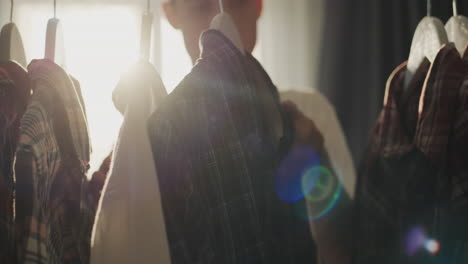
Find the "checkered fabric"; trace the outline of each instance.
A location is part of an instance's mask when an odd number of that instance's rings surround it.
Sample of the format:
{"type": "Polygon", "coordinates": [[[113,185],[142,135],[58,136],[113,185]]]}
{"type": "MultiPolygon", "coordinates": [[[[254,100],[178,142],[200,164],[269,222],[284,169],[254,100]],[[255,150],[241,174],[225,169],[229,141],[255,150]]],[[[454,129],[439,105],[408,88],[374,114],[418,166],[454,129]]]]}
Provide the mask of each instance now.
{"type": "Polygon", "coordinates": [[[20,139],[16,154],[15,173],[17,188],[16,204],[19,257],[20,263],[89,263],[89,241],[93,215],[82,210],[82,185],[86,180],[89,158],[89,141],[86,120],[79,93],[72,80],[65,71],[51,61],[45,60],[36,60],[31,63],[28,68],[34,94],[21,121],[20,139]]]}
{"type": "Polygon", "coordinates": [[[19,132],[20,120],[26,108],[30,93],[29,82],[26,70],[19,65],[13,62],[8,62],[0,65],[0,162],[0,263],[16,263],[15,249],[14,228],[13,222],[14,218],[13,202],[14,196],[14,187],[13,166],[14,156],[19,136],[19,132]]]}
{"type": "Polygon", "coordinates": [[[408,90],[403,90],[403,80],[405,73],[405,64],[398,67],[388,80],[384,107],[370,141],[370,149],[368,157],[360,173],[357,190],[355,229],[356,245],[354,263],[358,264],[377,263],[436,263],[448,255],[444,247],[436,258],[424,251],[413,251],[407,240],[411,231],[420,228],[430,237],[438,238],[443,246],[446,241],[446,211],[449,192],[447,159],[449,151],[449,141],[452,131],[459,91],[465,72],[465,68],[453,44],[448,44],[441,48],[426,77],[427,61],[421,65],[408,90]],[[424,78],[424,84],[420,83],[424,78]]]}
{"type": "Polygon", "coordinates": [[[209,30],[201,36],[202,55],[193,69],[165,101],[149,121],[149,130],[157,171],[172,263],[222,263],[226,264],[241,263],[315,263],[315,249],[307,222],[297,218],[292,205],[281,202],[276,196],[274,186],[274,171],[291,138],[290,128],[283,126],[283,116],[279,105],[278,92],[267,75],[251,55],[243,56],[226,37],[217,31],[209,30]],[[277,132],[289,136],[278,137],[277,132]],[[280,128],[274,122],[281,122],[280,128]]]}
{"type": "Polygon", "coordinates": [[[446,228],[441,230],[441,237],[442,235],[446,246],[442,252],[446,257],[445,259],[451,263],[468,263],[468,228],[466,224],[468,221],[468,163],[465,161],[468,156],[468,49],[467,47],[464,57],[465,70],[464,74],[464,78],[458,92],[458,99],[454,105],[455,108],[454,121],[451,127],[452,132],[449,139],[447,173],[446,175],[449,182],[449,190],[447,205],[444,211],[440,212],[441,218],[446,228]]]}
{"type": "MultiPolygon", "coordinates": [[[[453,176],[452,180],[453,192],[452,198],[454,201],[456,207],[464,208],[468,208],[468,164],[465,159],[468,155],[468,70],[466,76],[459,91],[455,121],[453,128],[454,133],[451,142],[451,152],[450,161],[453,168],[453,176]]],[[[468,68],[468,45],[464,55],[464,63],[468,68]]]]}

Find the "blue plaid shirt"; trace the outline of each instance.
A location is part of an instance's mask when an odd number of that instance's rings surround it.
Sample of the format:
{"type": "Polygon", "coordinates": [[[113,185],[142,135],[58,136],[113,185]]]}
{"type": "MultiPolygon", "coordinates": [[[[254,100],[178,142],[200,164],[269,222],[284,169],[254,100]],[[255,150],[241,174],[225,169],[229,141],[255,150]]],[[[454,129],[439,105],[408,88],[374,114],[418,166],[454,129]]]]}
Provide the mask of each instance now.
{"type": "Polygon", "coordinates": [[[243,56],[226,37],[217,31],[209,30],[201,36],[202,55],[192,70],[149,120],[149,129],[161,193],[170,250],[173,264],[184,263],[257,263],[315,263],[315,247],[310,234],[308,223],[296,218],[293,206],[278,200],[274,188],[274,172],[282,156],[292,140],[292,133],[280,108],[277,90],[258,62],[250,55],[243,56]]]}

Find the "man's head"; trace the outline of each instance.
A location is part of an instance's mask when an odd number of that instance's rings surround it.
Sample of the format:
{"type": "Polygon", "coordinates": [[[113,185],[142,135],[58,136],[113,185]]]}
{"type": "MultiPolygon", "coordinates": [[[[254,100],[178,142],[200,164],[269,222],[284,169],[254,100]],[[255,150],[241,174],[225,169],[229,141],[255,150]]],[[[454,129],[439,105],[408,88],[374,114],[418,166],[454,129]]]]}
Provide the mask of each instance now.
{"type": "MultiPolygon", "coordinates": [[[[219,12],[219,0],[168,0],[163,6],[164,11],[169,22],[173,27],[182,31],[184,38],[186,49],[194,62],[199,56],[200,51],[198,44],[200,34],[205,30],[209,28],[211,21],[219,12]]],[[[250,53],[254,49],[256,41],[257,29],[256,23],[260,15],[262,8],[262,0],[223,0],[224,6],[224,10],[231,15],[239,31],[245,49],[250,53]]]]}

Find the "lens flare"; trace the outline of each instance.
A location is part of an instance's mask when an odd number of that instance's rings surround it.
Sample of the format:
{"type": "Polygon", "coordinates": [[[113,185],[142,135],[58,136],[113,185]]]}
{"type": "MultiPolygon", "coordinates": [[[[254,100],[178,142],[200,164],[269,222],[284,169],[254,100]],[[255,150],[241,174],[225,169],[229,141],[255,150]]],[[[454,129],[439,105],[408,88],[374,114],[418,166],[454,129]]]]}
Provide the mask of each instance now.
{"type": "Polygon", "coordinates": [[[438,241],[433,239],[429,239],[431,240],[427,240],[424,245],[425,249],[431,254],[434,255],[438,253],[440,249],[440,245],[438,241]]]}
{"type": "Polygon", "coordinates": [[[302,187],[303,193],[308,201],[321,201],[329,197],[335,186],[335,181],[330,171],[326,167],[318,166],[306,171],[302,178],[302,187]]]}
{"type": "Polygon", "coordinates": [[[336,205],[342,193],[342,187],[340,183],[332,174],[328,168],[321,166],[317,166],[308,170],[303,174],[302,181],[302,189],[303,193],[306,198],[309,218],[309,220],[316,220],[328,214],[336,205]]]}
{"type": "Polygon", "coordinates": [[[409,256],[413,256],[414,255],[423,247],[425,242],[427,239],[427,237],[423,228],[419,226],[414,228],[408,233],[406,241],[406,251],[409,256]]]}
{"type": "Polygon", "coordinates": [[[304,173],[311,169],[320,165],[320,159],[318,153],[311,148],[305,147],[297,147],[290,152],[282,161],[276,175],[275,184],[277,196],[281,200],[289,203],[293,203],[301,200],[305,197],[302,186],[302,180],[304,173]]]}
{"type": "Polygon", "coordinates": [[[334,208],[342,194],[342,185],[328,168],[320,165],[321,161],[317,152],[311,148],[307,147],[298,147],[294,149],[283,159],[277,172],[275,181],[276,193],[280,200],[293,204],[296,212],[296,216],[305,221],[309,221],[316,220],[328,214],[334,208]]]}
{"type": "Polygon", "coordinates": [[[413,256],[420,253],[417,253],[422,250],[427,252],[432,255],[436,255],[440,249],[440,244],[437,240],[429,238],[428,237],[425,231],[421,226],[417,226],[411,230],[408,234],[406,242],[406,251],[409,256],[413,256]]]}

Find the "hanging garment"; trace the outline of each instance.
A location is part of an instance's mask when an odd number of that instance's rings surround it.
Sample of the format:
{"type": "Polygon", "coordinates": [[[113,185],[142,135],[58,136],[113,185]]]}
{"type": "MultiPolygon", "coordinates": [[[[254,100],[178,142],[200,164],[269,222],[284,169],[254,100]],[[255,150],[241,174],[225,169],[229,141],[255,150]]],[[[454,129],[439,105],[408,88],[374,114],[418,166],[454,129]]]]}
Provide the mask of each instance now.
{"type": "MultiPolygon", "coordinates": [[[[460,208],[468,207],[468,163],[464,161],[467,154],[468,156],[468,70],[467,72],[459,92],[458,100],[456,109],[455,122],[453,128],[453,133],[450,144],[451,145],[449,149],[451,153],[449,159],[452,170],[452,198],[454,202],[454,206],[460,208]]],[[[468,44],[463,57],[463,61],[468,69],[468,44]]]]}
{"type": "Polygon", "coordinates": [[[89,205],[91,210],[95,212],[97,211],[99,201],[102,194],[103,188],[106,180],[109,174],[113,153],[111,152],[104,160],[97,171],[94,172],[91,179],[88,183],[86,188],[87,192],[85,193],[88,205],[89,205]]]}
{"type": "Polygon", "coordinates": [[[82,186],[86,180],[90,151],[87,125],[83,107],[80,101],[79,89],[64,70],[51,61],[47,60],[34,60],[28,67],[29,75],[34,93],[21,122],[20,137],[16,155],[15,169],[16,185],[16,198],[15,202],[17,234],[19,251],[19,262],[24,263],[89,263],[89,244],[93,215],[83,208],[87,208],[82,203],[82,186]]]}
{"type": "Polygon", "coordinates": [[[449,263],[468,263],[468,229],[465,224],[468,220],[468,163],[465,161],[468,156],[468,46],[463,57],[466,69],[463,81],[459,91],[454,118],[454,122],[448,148],[448,171],[447,176],[449,181],[450,193],[447,209],[441,213],[444,223],[447,228],[441,230],[441,235],[444,242],[444,246],[441,253],[447,256],[443,259],[449,263]]]}
{"type": "Polygon", "coordinates": [[[14,156],[19,136],[20,121],[26,108],[30,95],[30,90],[29,81],[26,70],[21,66],[14,62],[0,63],[0,166],[0,263],[13,263],[16,261],[14,237],[14,227],[13,223],[14,215],[13,203],[14,197],[14,187],[13,166],[14,156]]]}
{"type": "Polygon", "coordinates": [[[114,105],[125,116],[114,151],[110,174],[104,188],[93,230],[91,263],[156,263],[165,264],[170,263],[170,258],[160,194],[153,156],[148,136],[147,125],[148,118],[156,109],[160,102],[167,94],[159,75],[151,64],[141,61],[122,77],[113,94],[114,105]]]}
{"type": "Polygon", "coordinates": [[[293,206],[279,200],[275,192],[275,170],[282,155],[286,153],[292,141],[292,131],[280,107],[278,92],[261,66],[251,55],[242,55],[226,37],[216,30],[208,30],[201,35],[202,54],[193,69],[166,99],[156,113],[150,118],[149,125],[150,136],[159,182],[172,263],[315,263],[315,249],[307,222],[296,218],[293,206]],[[277,119],[281,124],[273,124],[277,119]]]}
{"type": "Polygon", "coordinates": [[[443,234],[446,229],[439,212],[445,211],[448,193],[447,158],[448,142],[455,112],[455,106],[464,71],[464,66],[453,44],[447,44],[441,49],[426,75],[429,65],[427,60],[421,64],[407,91],[403,94],[403,82],[407,63],[402,64],[392,73],[387,84],[384,106],[370,141],[368,157],[358,180],[356,201],[357,207],[354,263],[440,263],[444,258],[443,250],[444,244],[443,234]],[[434,256],[424,248],[424,242],[432,238],[438,239],[442,248],[440,253],[434,256]]]}
{"type": "Polygon", "coordinates": [[[314,122],[324,137],[325,149],[329,156],[335,172],[342,181],[344,188],[351,198],[353,198],[356,178],[356,172],[352,157],[342,129],[335,112],[334,108],[324,96],[319,91],[305,92],[292,91],[285,91],[280,93],[282,101],[287,100],[294,102],[303,113],[314,122]]]}

